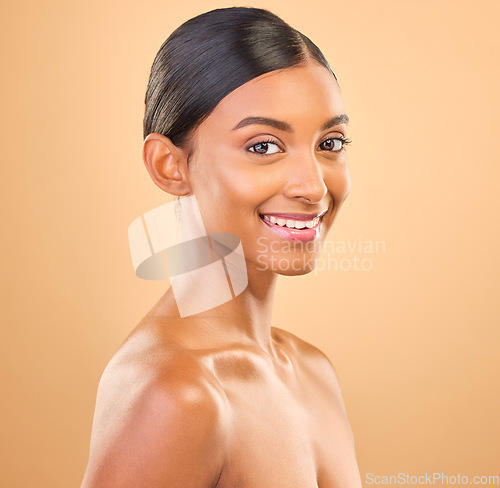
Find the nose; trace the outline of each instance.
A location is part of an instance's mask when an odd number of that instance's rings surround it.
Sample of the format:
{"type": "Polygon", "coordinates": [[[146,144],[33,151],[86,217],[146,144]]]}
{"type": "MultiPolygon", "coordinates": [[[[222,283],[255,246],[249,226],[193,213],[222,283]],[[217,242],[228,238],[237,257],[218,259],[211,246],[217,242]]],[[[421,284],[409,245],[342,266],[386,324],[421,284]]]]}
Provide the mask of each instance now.
{"type": "Polygon", "coordinates": [[[305,200],[308,203],[316,203],[320,202],[327,192],[327,187],[324,180],[323,171],[314,154],[310,154],[299,153],[293,161],[289,160],[288,163],[287,181],[285,186],[284,193],[288,198],[305,200]]]}

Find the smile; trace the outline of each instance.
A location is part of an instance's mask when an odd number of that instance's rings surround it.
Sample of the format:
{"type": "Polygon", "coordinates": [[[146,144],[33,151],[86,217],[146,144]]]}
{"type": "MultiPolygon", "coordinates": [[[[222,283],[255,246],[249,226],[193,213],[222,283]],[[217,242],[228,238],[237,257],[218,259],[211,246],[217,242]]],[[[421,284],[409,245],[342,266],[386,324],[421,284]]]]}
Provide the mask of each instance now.
{"type": "Polygon", "coordinates": [[[305,220],[298,220],[279,218],[272,216],[264,215],[261,217],[265,220],[282,227],[286,226],[288,228],[300,229],[307,228],[312,228],[318,225],[320,219],[321,218],[317,217],[311,220],[303,221],[305,220]]]}
{"type": "Polygon", "coordinates": [[[260,218],[264,223],[268,227],[279,236],[286,239],[296,241],[310,241],[316,239],[320,234],[321,225],[323,216],[326,212],[326,210],[319,214],[313,215],[287,214],[260,214],[260,218]]]}

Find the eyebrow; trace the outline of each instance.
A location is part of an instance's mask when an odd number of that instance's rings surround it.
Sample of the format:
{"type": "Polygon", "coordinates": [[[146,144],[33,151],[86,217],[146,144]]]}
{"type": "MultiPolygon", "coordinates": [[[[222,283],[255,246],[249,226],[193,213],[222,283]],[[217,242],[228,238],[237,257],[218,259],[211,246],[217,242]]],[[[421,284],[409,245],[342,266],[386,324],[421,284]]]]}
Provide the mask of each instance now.
{"type": "MultiPolygon", "coordinates": [[[[247,117],[241,120],[232,130],[236,130],[250,125],[267,125],[286,132],[294,132],[294,131],[291,125],[285,122],[270,118],[264,117],[250,116],[252,117],[247,117]]],[[[347,125],[349,121],[349,117],[345,114],[340,114],[326,121],[323,125],[320,130],[322,131],[337,125],[343,124],[347,125]]]]}

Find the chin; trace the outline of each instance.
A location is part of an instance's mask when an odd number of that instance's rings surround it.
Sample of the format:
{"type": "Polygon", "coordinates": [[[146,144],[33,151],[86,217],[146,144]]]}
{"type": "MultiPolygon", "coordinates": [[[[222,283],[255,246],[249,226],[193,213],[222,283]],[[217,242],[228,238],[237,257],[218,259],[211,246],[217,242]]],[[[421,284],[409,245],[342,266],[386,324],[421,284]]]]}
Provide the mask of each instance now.
{"type": "Polygon", "coordinates": [[[278,271],[277,274],[284,276],[298,276],[305,275],[313,271],[314,267],[298,270],[292,270],[278,271]]]}
{"type": "Polygon", "coordinates": [[[312,264],[303,266],[299,268],[300,267],[292,267],[287,269],[281,270],[278,271],[278,274],[285,276],[298,276],[307,274],[314,270],[316,267],[316,262],[315,260],[312,264]]]}
{"type": "Polygon", "coordinates": [[[259,270],[264,271],[270,271],[282,276],[297,276],[304,275],[313,271],[316,267],[319,257],[305,254],[299,254],[293,257],[289,256],[281,257],[276,256],[271,260],[259,263],[259,270]]]}

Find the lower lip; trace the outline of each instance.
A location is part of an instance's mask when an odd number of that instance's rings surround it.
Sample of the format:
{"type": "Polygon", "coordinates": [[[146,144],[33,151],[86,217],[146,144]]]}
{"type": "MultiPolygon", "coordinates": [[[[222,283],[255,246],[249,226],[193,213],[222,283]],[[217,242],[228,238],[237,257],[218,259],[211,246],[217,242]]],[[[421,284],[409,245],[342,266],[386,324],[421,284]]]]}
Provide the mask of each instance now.
{"type": "Polygon", "coordinates": [[[265,220],[261,217],[262,222],[268,226],[271,230],[279,236],[288,240],[305,242],[314,240],[319,236],[320,232],[320,228],[322,221],[322,216],[317,224],[314,228],[295,229],[284,226],[283,227],[265,220]]]}

